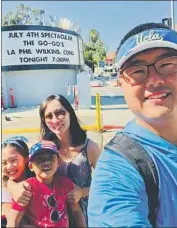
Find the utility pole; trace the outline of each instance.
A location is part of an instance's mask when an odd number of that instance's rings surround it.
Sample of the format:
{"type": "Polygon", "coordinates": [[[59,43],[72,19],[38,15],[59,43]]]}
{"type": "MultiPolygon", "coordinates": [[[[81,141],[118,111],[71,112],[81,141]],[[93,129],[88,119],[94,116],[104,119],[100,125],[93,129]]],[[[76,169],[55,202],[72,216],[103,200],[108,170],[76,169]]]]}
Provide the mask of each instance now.
{"type": "Polygon", "coordinates": [[[174,31],[175,29],[175,23],[174,10],[174,0],[169,1],[171,2],[171,27],[174,31]]]}

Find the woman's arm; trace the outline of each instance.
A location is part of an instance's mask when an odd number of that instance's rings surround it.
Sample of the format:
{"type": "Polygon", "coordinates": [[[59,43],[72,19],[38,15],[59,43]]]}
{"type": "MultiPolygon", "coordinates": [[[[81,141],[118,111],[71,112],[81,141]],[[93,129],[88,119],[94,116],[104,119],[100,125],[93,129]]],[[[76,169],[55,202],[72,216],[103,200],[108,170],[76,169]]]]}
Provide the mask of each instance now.
{"type": "MultiPolygon", "coordinates": [[[[87,147],[87,154],[88,160],[93,168],[95,168],[97,160],[101,152],[101,150],[98,144],[91,140],[89,140],[87,147]]],[[[80,199],[89,195],[90,187],[80,187],[75,185],[75,187],[72,191],[68,193],[68,201],[78,203],[80,199]]]]}
{"type": "Polygon", "coordinates": [[[88,161],[89,161],[93,168],[95,168],[97,160],[101,153],[101,149],[97,143],[91,140],[89,140],[87,148],[87,153],[88,161]]]}
{"type": "Polygon", "coordinates": [[[74,220],[75,226],[78,227],[82,227],[82,228],[86,227],[85,219],[81,209],[78,203],[68,203],[68,205],[71,210],[72,216],[74,220]]]}
{"type": "Polygon", "coordinates": [[[69,202],[76,203],[78,203],[80,199],[89,195],[89,192],[90,188],[88,187],[82,187],[82,188],[75,185],[75,188],[71,191],[68,193],[67,197],[69,202]]]}

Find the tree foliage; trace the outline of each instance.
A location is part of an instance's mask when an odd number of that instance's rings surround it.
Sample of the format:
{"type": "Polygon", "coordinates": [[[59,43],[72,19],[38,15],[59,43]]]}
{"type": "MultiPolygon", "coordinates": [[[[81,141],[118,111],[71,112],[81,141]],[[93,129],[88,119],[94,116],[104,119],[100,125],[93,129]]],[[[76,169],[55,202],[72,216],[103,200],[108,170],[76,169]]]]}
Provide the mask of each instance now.
{"type": "Polygon", "coordinates": [[[2,26],[20,25],[24,24],[28,25],[35,24],[40,25],[42,21],[42,17],[45,11],[37,9],[26,6],[22,3],[16,7],[16,11],[14,12],[7,12],[2,18],[2,26]]]}
{"type": "MultiPolygon", "coordinates": [[[[2,22],[2,26],[19,25],[25,24],[28,25],[42,25],[44,24],[48,26],[57,26],[65,29],[72,30],[78,33],[81,33],[81,30],[79,26],[73,23],[73,22],[66,18],[61,18],[57,24],[57,20],[55,16],[49,16],[50,21],[45,21],[44,23],[44,10],[37,9],[26,6],[22,3],[16,7],[16,11],[14,12],[7,12],[4,17],[3,15],[2,22]]],[[[92,68],[93,72],[95,66],[98,66],[99,61],[103,60],[106,55],[106,51],[103,43],[101,39],[100,38],[99,32],[94,29],[91,29],[89,33],[89,39],[88,43],[84,44],[84,56],[85,62],[88,66],[92,68]]]]}
{"type": "Polygon", "coordinates": [[[100,38],[99,32],[94,29],[91,29],[89,35],[89,41],[88,43],[84,45],[84,56],[85,62],[88,66],[92,68],[93,72],[95,66],[98,66],[99,61],[103,60],[106,55],[106,51],[104,47],[104,45],[100,38]]]}
{"type": "Polygon", "coordinates": [[[46,20],[45,18],[45,14],[44,10],[33,8],[24,5],[26,4],[22,3],[18,5],[17,4],[16,11],[14,12],[9,12],[5,14],[6,15],[2,17],[2,26],[21,25],[23,24],[28,25],[44,25],[53,27],[57,27],[65,29],[74,31],[77,33],[81,33],[81,30],[79,26],[70,20],[66,18],[62,18],[57,21],[57,17],[53,15],[49,15],[49,20],[46,20]]]}

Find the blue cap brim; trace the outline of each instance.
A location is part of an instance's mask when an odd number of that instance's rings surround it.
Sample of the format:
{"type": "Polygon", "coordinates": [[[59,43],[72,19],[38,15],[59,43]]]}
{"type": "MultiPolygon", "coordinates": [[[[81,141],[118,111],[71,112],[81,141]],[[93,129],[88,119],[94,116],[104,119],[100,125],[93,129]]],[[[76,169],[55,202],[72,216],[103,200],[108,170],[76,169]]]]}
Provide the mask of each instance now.
{"type": "Polygon", "coordinates": [[[131,57],[145,50],[151,49],[154,48],[171,48],[177,50],[177,32],[173,30],[165,29],[166,28],[162,29],[156,29],[146,30],[141,33],[135,35],[126,40],[120,48],[118,52],[117,59],[117,68],[120,69],[127,60],[131,57]]]}
{"type": "Polygon", "coordinates": [[[57,155],[59,158],[59,156],[58,152],[49,148],[40,148],[40,149],[35,151],[29,158],[29,161],[32,161],[40,152],[44,151],[48,151],[52,152],[52,153],[57,155]]]}

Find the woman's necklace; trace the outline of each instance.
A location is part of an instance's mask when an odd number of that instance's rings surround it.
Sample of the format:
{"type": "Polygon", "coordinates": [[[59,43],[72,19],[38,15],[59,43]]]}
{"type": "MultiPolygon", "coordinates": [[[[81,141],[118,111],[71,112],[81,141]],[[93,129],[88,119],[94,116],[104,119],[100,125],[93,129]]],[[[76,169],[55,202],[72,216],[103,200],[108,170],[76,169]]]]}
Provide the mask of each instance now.
{"type": "Polygon", "coordinates": [[[61,148],[59,152],[59,153],[61,157],[61,159],[62,157],[64,161],[65,159],[68,160],[73,160],[77,155],[78,157],[79,151],[77,152],[76,148],[71,149],[71,151],[69,148],[65,149],[67,148],[63,149],[61,148]]]}

